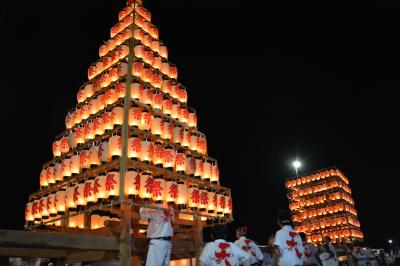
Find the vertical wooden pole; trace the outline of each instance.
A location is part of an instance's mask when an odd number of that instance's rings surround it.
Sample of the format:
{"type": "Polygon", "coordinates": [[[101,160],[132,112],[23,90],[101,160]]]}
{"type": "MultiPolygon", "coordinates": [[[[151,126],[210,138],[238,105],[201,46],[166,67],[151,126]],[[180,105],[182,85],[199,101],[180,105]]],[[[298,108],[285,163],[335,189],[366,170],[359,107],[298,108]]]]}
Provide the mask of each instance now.
{"type": "Polygon", "coordinates": [[[129,41],[128,73],[126,79],[126,85],[124,101],[124,107],[122,131],[122,146],[120,164],[120,185],[119,189],[120,195],[119,199],[120,203],[120,207],[122,231],[120,237],[120,243],[119,266],[131,266],[131,251],[132,247],[131,234],[131,208],[124,203],[125,199],[124,186],[125,188],[125,175],[127,167],[127,150],[129,134],[129,110],[131,99],[131,93],[132,73],[134,58],[134,48],[135,42],[134,37],[135,23],[136,1],[132,1],[134,5],[133,12],[132,35],[129,41]]]}
{"type": "Polygon", "coordinates": [[[91,215],[88,210],[89,210],[89,207],[87,206],[85,206],[84,219],[84,228],[86,229],[90,229],[91,225],[91,215]]]}
{"type": "Polygon", "coordinates": [[[202,227],[201,216],[195,216],[193,220],[194,223],[193,227],[194,239],[194,244],[196,261],[196,265],[199,265],[199,258],[201,254],[203,246],[203,236],[202,227]]]}

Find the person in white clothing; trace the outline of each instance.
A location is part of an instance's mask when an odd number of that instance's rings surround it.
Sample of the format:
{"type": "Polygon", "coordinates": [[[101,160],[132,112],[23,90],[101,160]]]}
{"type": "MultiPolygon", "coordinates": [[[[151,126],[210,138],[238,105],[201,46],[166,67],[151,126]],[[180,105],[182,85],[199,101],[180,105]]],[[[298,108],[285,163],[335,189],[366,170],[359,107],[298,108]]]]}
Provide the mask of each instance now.
{"type": "Polygon", "coordinates": [[[139,211],[141,220],[147,220],[149,223],[147,231],[147,236],[149,243],[149,248],[146,262],[146,266],[170,266],[170,257],[172,246],[171,241],[173,234],[173,224],[175,216],[174,212],[166,210],[160,210],[141,207],[139,211]]]}
{"type": "Polygon", "coordinates": [[[358,266],[367,266],[368,256],[367,251],[365,248],[361,247],[361,243],[357,243],[352,253],[353,257],[356,259],[357,263],[358,266]]]}
{"type": "Polygon", "coordinates": [[[217,225],[212,228],[211,236],[214,241],[207,244],[204,248],[199,258],[200,266],[237,266],[241,265],[250,266],[250,258],[249,254],[238,247],[232,243],[226,241],[227,231],[226,225],[217,225]]]}
{"type": "Polygon", "coordinates": [[[303,259],[304,265],[311,266],[320,266],[321,264],[318,255],[318,247],[312,244],[307,242],[306,234],[304,233],[299,233],[300,237],[301,237],[304,249],[303,259]]]}
{"type": "Polygon", "coordinates": [[[304,249],[301,238],[297,232],[295,232],[292,226],[291,213],[285,210],[281,210],[278,214],[278,224],[281,229],[276,232],[274,243],[274,248],[273,250],[278,259],[278,266],[290,266],[303,265],[303,257],[304,249]]]}
{"type": "Polygon", "coordinates": [[[249,239],[246,237],[247,231],[247,227],[239,227],[236,231],[237,240],[233,243],[237,246],[248,253],[251,259],[250,263],[252,264],[250,265],[258,265],[262,263],[264,257],[259,247],[255,244],[253,240],[249,239]]]}
{"type": "Polygon", "coordinates": [[[323,238],[323,242],[320,248],[320,253],[319,257],[321,260],[323,266],[338,266],[339,264],[337,256],[336,249],[331,243],[331,241],[330,237],[326,236],[323,238]]]}

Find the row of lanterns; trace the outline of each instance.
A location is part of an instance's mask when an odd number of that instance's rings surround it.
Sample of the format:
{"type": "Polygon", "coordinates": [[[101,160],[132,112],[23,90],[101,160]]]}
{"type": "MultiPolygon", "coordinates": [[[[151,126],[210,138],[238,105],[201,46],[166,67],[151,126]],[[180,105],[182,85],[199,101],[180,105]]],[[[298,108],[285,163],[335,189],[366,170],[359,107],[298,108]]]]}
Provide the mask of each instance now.
{"type": "Polygon", "coordinates": [[[345,190],[346,192],[350,194],[351,192],[350,188],[344,182],[333,180],[335,181],[330,181],[320,184],[308,187],[303,189],[295,190],[289,193],[288,195],[289,199],[292,199],[304,196],[310,195],[324,191],[333,189],[337,188],[341,188],[345,190]]]}
{"type": "Polygon", "coordinates": [[[354,225],[358,223],[358,227],[359,227],[359,223],[357,220],[350,217],[348,218],[343,216],[341,217],[320,219],[314,220],[310,222],[304,223],[301,225],[295,227],[295,230],[299,232],[308,232],[316,230],[328,228],[333,227],[346,225],[350,224],[354,225]],[[351,223],[350,221],[351,218],[351,223]]]}
{"type": "MultiPolygon", "coordinates": [[[[136,3],[135,11],[138,13],[147,20],[150,21],[151,21],[151,12],[141,5],[136,3]]],[[[118,19],[121,20],[125,18],[125,17],[133,12],[134,8],[133,3],[132,4],[127,6],[120,11],[118,15],[118,19]]]]}
{"type": "Polygon", "coordinates": [[[327,193],[323,195],[306,199],[300,199],[299,201],[293,202],[289,204],[289,208],[292,210],[296,210],[307,206],[310,206],[322,204],[328,201],[333,201],[342,199],[348,202],[352,205],[354,205],[354,201],[353,200],[350,196],[345,193],[339,192],[334,192],[332,193],[327,193]]]}
{"type": "Polygon", "coordinates": [[[347,229],[343,229],[345,230],[337,230],[325,232],[321,234],[312,234],[307,236],[307,241],[311,243],[317,243],[322,242],[323,238],[327,236],[331,238],[333,242],[335,242],[341,240],[346,240],[352,238],[358,238],[362,239],[363,235],[361,231],[352,229],[353,230],[347,229]]]}
{"type": "Polygon", "coordinates": [[[296,214],[292,217],[294,222],[300,222],[317,217],[329,215],[345,211],[354,215],[355,217],[357,214],[355,208],[347,204],[339,203],[337,204],[332,205],[325,207],[323,207],[311,210],[305,210],[300,213],[301,214],[296,214]]]}
{"type": "Polygon", "coordinates": [[[319,181],[319,180],[327,178],[331,176],[338,176],[347,184],[349,184],[348,178],[344,176],[344,175],[340,170],[336,169],[331,169],[329,170],[322,171],[311,175],[300,177],[295,179],[289,180],[286,181],[286,186],[287,188],[291,188],[312,182],[319,181]]]}
{"type": "MultiPolygon", "coordinates": [[[[148,138],[141,139],[136,134],[128,139],[128,147],[127,154],[128,158],[172,170],[182,174],[195,177],[207,182],[215,183],[219,183],[219,169],[216,161],[209,160],[201,157],[194,157],[190,154],[186,154],[183,150],[175,150],[172,146],[158,142],[153,142],[148,138]]],[[[77,151],[70,158],[68,157],[42,170],[40,176],[40,186],[43,188],[61,181],[71,176],[79,174],[87,170],[108,162],[121,156],[122,137],[116,134],[107,139],[103,139],[101,143],[94,142],[92,147],[89,149],[77,151]]],[[[65,139],[63,138],[60,145],[61,146],[65,139]]]]}
{"type": "MultiPolygon", "coordinates": [[[[165,180],[163,176],[157,176],[153,177],[151,172],[147,171],[140,172],[133,168],[129,168],[125,175],[125,186],[124,188],[126,195],[132,198],[138,197],[145,200],[153,200],[158,204],[165,202],[178,205],[181,209],[188,208],[195,210],[206,211],[209,213],[216,213],[219,215],[229,215],[232,211],[232,201],[231,197],[220,192],[193,184],[187,184],[183,181],[177,181],[173,179],[165,180]]],[[[31,221],[49,218],[64,214],[66,210],[74,210],[79,209],[86,205],[91,205],[109,199],[114,199],[119,196],[119,184],[120,174],[115,168],[112,171],[84,181],[82,180],[77,185],[71,184],[65,189],[61,189],[48,195],[27,204],[26,209],[26,215],[27,221],[31,221]]]]}

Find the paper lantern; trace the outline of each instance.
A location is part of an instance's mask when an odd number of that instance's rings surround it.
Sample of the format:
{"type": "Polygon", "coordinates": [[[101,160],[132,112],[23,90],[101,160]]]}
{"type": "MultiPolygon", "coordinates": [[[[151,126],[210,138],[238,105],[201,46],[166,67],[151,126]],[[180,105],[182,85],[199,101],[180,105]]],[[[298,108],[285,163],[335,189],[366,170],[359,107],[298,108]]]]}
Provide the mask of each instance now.
{"type": "Polygon", "coordinates": [[[61,138],[60,143],[60,150],[62,154],[68,153],[69,152],[68,137],[64,136],[65,137],[61,138]]]}
{"type": "Polygon", "coordinates": [[[197,178],[199,179],[203,176],[204,166],[204,162],[202,158],[198,157],[199,158],[195,158],[195,164],[196,166],[194,175],[196,179],[197,178]]]}
{"type": "Polygon", "coordinates": [[[223,215],[226,205],[226,199],[224,195],[222,193],[218,192],[216,193],[217,195],[217,203],[218,201],[217,210],[217,214],[219,215],[223,215]]]}
{"type": "Polygon", "coordinates": [[[57,157],[61,155],[61,140],[56,140],[58,141],[54,141],[52,145],[52,150],[54,158],[55,157],[57,157]]]}
{"type": "Polygon", "coordinates": [[[150,68],[144,68],[140,76],[141,79],[145,82],[149,83],[151,81],[153,74],[152,69],[150,68]]]}
{"type": "Polygon", "coordinates": [[[164,159],[164,148],[161,142],[157,141],[154,145],[154,155],[152,159],[152,163],[156,166],[159,167],[163,167],[164,159]]]}
{"type": "Polygon", "coordinates": [[[141,122],[141,116],[142,116],[140,108],[136,105],[132,106],[134,107],[130,107],[129,112],[129,126],[137,128],[140,126],[141,122]]]}
{"type": "Polygon", "coordinates": [[[106,188],[106,175],[100,175],[95,178],[93,186],[94,195],[97,200],[97,202],[101,202],[107,198],[108,196],[108,194],[106,188]]]}
{"type": "Polygon", "coordinates": [[[152,107],[156,110],[160,112],[162,110],[163,104],[163,95],[157,91],[154,90],[153,92],[152,99],[152,107]]]}
{"type": "Polygon", "coordinates": [[[181,150],[178,150],[175,157],[175,171],[181,174],[184,174],[186,170],[186,157],[185,153],[181,150]]]}
{"type": "Polygon", "coordinates": [[[205,160],[204,158],[203,163],[203,171],[202,180],[206,182],[210,182],[212,174],[212,165],[210,160],[205,160]]]}
{"type": "Polygon", "coordinates": [[[212,165],[212,171],[211,180],[210,180],[212,184],[218,184],[219,182],[219,175],[220,177],[219,169],[218,165],[216,161],[214,161],[212,165]]]}
{"type": "Polygon", "coordinates": [[[170,72],[169,74],[169,66],[168,62],[163,62],[161,66],[160,71],[163,75],[169,76],[170,72]]]}
{"type": "Polygon", "coordinates": [[[162,138],[167,140],[171,141],[173,136],[173,129],[174,125],[169,119],[165,119],[163,123],[162,134],[162,138]]]}
{"type": "Polygon", "coordinates": [[[98,152],[98,158],[99,158],[101,162],[110,162],[111,160],[111,156],[109,150],[109,144],[107,139],[103,139],[101,143],[100,144],[98,152]]]}
{"type": "Polygon", "coordinates": [[[93,178],[91,178],[84,183],[83,194],[85,203],[89,206],[94,205],[92,204],[96,203],[97,199],[95,195],[94,190],[95,179],[93,178]]]}
{"type": "MultiPolygon", "coordinates": [[[[145,34],[142,41],[144,45],[147,45],[145,46],[150,47],[152,43],[152,38],[149,34],[145,34]]],[[[146,32],[148,32],[150,27],[148,22],[145,22],[144,24],[146,28],[146,29],[143,30],[146,32]]]]}
{"type": "Polygon", "coordinates": [[[150,172],[146,171],[140,174],[140,183],[141,185],[139,193],[139,197],[145,200],[146,201],[150,200],[152,197],[153,179],[150,172]]]}
{"type": "Polygon", "coordinates": [[[191,144],[191,132],[185,128],[183,131],[183,138],[181,144],[184,148],[189,148],[191,144]]]}
{"type": "Polygon", "coordinates": [[[105,184],[106,190],[106,197],[107,195],[109,199],[116,199],[119,195],[119,184],[120,176],[119,172],[115,169],[113,171],[108,173],[106,176],[106,180],[105,184]]]}
{"type": "Polygon", "coordinates": [[[164,79],[162,82],[162,84],[161,88],[162,92],[163,92],[168,95],[169,94],[171,93],[172,82],[168,79],[164,79]]]}
{"type": "Polygon", "coordinates": [[[88,104],[83,104],[80,109],[80,114],[79,114],[82,120],[86,120],[89,116],[90,115],[89,113],[88,104]]]}
{"type": "Polygon", "coordinates": [[[72,176],[77,175],[80,173],[80,157],[79,152],[75,152],[75,153],[71,158],[71,163],[70,168],[72,176]]]}
{"type": "Polygon", "coordinates": [[[188,193],[189,195],[188,203],[188,207],[192,210],[197,210],[200,205],[200,191],[197,185],[193,184],[189,185],[188,193]]]}
{"type": "Polygon", "coordinates": [[[139,100],[140,99],[143,92],[143,85],[139,83],[135,83],[137,82],[131,84],[131,98],[137,100],[139,100]]]}
{"type": "Polygon", "coordinates": [[[197,151],[198,147],[197,148],[198,140],[198,135],[196,133],[192,132],[191,135],[190,145],[190,149],[193,151],[197,151]]]}
{"type": "Polygon", "coordinates": [[[118,55],[119,59],[122,59],[128,56],[129,54],[129,47],[126,45],[120,45],[118,48],[118,55]]]}
{"type": "Polygon", "coordinates": [[[56,209],[58,215],[63,215],[65,214],[66,206],[66,191],[64,188],[60,188],[55,194],[54,199],[54,206],[56,209]]]}
{"type": "Polygon", "coordinates": [[[160,42],[157,40],[153,40],[151,44],[151,49],[158,54],[160,49],[160,42]]]}
{"type": "Polygon", "coordinates": [[[94,125],[93,120],[89,120],[84,127],[84,134],[83,132],[84,137],[84,141],[88,141],[94,139],[95,137],[95,133],[93,129],[94,125]]]}
{"type": "Polygon", "coordinates": [[[113,104],[118,99],[118,95],[116,94],[115,89],[111,88],[109,88],[109,89],[105,91],[104,98],[105,96],[105,102],[106,106],[113,104]]]}
{"type": "MultiPolygon", "coordinates": [[[[152,67],[158,70],[160,70],[162,65],[162,58],[158,56],[154,56],[153,59],[152,67]]],[[[154,44],[154,41],[153,42],[154,44]]]]}
{"type": "Polygon", "coordinates": [[[103,225],[101,225],[101,219],[100,215],[96,214],[92,215],[91,215],[90,221],[91,223],[90,227],[93,231],[93,229],[97,229],[105,226],[103,225]]]}
{"type": "Polygon", "coordinates": [[[74,130],[71,130],[68,136],[68,146],[72,149],[76,148],[77,146],[76,140],[75,136],[76,134],[74,130]]]}
{"type": "Polygon", "coordinates": [[[61,170],[61,175],[65,178],[67,178],[71,176],[71,159],[67,158],[62,161],[61,170]]]}
{"type": "Polygon", "coordinates": [[[62,169],[62,165],[60,161],[59,161],[55,164],[54,169],[54,178],[56,183],[58,183],[62,181],[63,181],[63,177],[61,169],[62,169]]]}
{"type": "Polygon", "coordinates": [[[74,190],[75,186],[74,184],[70,184],[66,190],[65,198],[66,208],[70,211],[74,210],[76,209],[76,205],[74,199],[74,190]]]}
{"type": "Polygon", "coordinates": [[[137,77],[141,77],[143,72],[144,72],[144,64],[140,62],[134,62],[132,68],[132,74],[137,77]]]}
{"type": "Polygon", "coordinates": [[[89,151],[89,158],[90,168],[93,168],[98,166],[102,164],[101,163],[99,157],[99,143],[97,142],[93,142],[93,144],[89,151]]]}
{"type": "Polygon", "coordinates": [[[167,191],[166,182],[163,177],[164,176],[155,176],[153,180],[152,194],[152,198],[156,204],[162,204],[167,194],[167,191]]]}
{"type": "Polygon", "coordinates": [[[168,74],[171,79],[177,79],[178,73],[177,67],[173,64],[172,64],[170,65],[169,66],[169,74],[168,74]]]}
{"type": "MultiPolygon", "coordinates": [[[[75,127],[74,142],[75,142],[77,146],[81,145],[85,142],[84,133],[84,129],[82,125],[79,125],[76,129],[75,127]]],[[[70,145],[73,147],[76,145],[70,145]]]]}
{"type": "Polygon", "coordinates": [[[224,215],[226,216],[230,216],[232,213],[232,207],[233,203],[232,202],[232,198],[230,197],[231,196],[225,195],[226,205],[224,211],[224,215]]]}
{"type": "Polygon", "coordinates": [[[156,26],[152,25],[150,28],[149,34],[155,39],[158,39],[159,33],[159,32],[156,26]]]}
{"type": "Polygon", "coordinates": [[[133,168],[128,168],[126,173],[125,174],[124,190],[126,195],[130,198],[132,198],[138,196],[140,189],[141,185],[140,180],[140,174],[139,174],[137,169],[133,168]]]}
{"type": "Polygon", "coordinates": [[[172,100],[167,97],[164,97],[162,109],[162,112],[166,115],[170,116],[172,114],[173,102],[172,100]]]}
{"type": "Polygon", "coordinates": [[[200,188],[199,193],[200,193],[200,197],[199,210],[200,212],[204,212],[206,211],[210,200],[209,198],[208,191],[207,192],[206,188],[200,188]]]}
{"type": "Polygon", "coordinates": [[[197,152],[199,152],[201,154],[206,155],[207,153],[207,143],[205,138],[201,133],[198,137],[197,148],[197,152]]]}
{"type": "Polygon", "coordinates": [[[107,46],[106,44],[102,44],[99,48],[99,56],[101,57],[105,56],[108,52],[109,51],[107,46]]]}
{"type": "Polygon", "coordinates": [[[70,214],[74,216],[69,217],[68,222],[68,227],[75,228],[79,228],[83,229],[84,227],[84,216],[85,215],[81,214],[72,213],[70,214]]]}
{"type": "Polygon", "coordinates": [[[185,173],[186,175],[194,177],[194,176],[196,169],[196,161],[193,157],[192,155],[188,154],[186,157],[186,166],[185,173]]]}
{"type": "Polygon", "coordinates": [[[41,215],[39,209],[39,200],[36,200],[32,202],[32,214],[34,218],[34,222],[35,221],[37,222],[41,220],[41,215]]]}
{"type": "Polygon", "coordinates": [[[163,121],[161,117],[162,116],[157,115],[152,119],[151,128],[151,133],[156,136],[160,137],[162,135],[163,131],[163,121]]]}
{"type": "Polygon", "coordinates": [[[178,124],[176,124],[173,129],[173,133],[172,138],[173,143],[180,144],[182,143],[183,139],[183,128],[178,124]]]}
{"type": "Polygon", "coordinates": [[[46,177],[48,184],[48,185],[55,184],[54,172],[54,168],[53,166],[49,166],[48,168],[47,166],[46,173],[46,177]]]}
{"type": "Polygon", "coordinates": [[[140,129],[146,131],[150,131],[152,124],[152,116],[147,110],[143,110],[141,114],[141,122],[139,128],[140,129]]]}
{"type": "Polygon", "coordinates": [[[176,153],[172,146],[167,145],[164,149],[164,153],[163,156],[164,162],[163,166],[168,169],[171,170],[173,170],[175,166],[175,162],[176,160],[175,155],[176,153]]]}
{"type": "Polygon", "coordinates": [[[140,44],[138,45],[136,45],[134,49],[134,53],[137,58],[139,58],[143,59],[145,55],[145,53],[146,51],[144,46],[140,44]]]}
{"type": "Polygon", "coordinates": [[[82,150],[79,155],[80,161],[79,163],[81,170],[90,169],[90,151],[88,150],[82,150]]]}
{"type": "Polygon", "coordinates": [[[166,59],[168,59],[168,50],[166,46],[162,43],[160,43],[159,54],[162,57],[166,59]]]}
{"type": "Polygon", "coordinates": [[[65,119],[65,124],[67,129],[69,129],[73,127],[74,126],[73,119],[73,112],[71,111],[69,111],[65,119]]]}
{"type": "Polygon", "coordinates": [[[91,65],[88,69],[88,79],[90,80],[94,78],[97,74],[97,70],[95,65],[91,65]]]}
{"type": "Polygon", "coordinates": [[[45,196],[40,199],[39,200],[39,206],[38,204],[40,215],[42,220],[48,219],[49,218],[49,214],[47,208],[46,209],[47,201],[47,196],[45,196]]]}
{"type": "Polygon", "coordinates": [[[188,190],[185,182],[183,181],[178,181],[177,185],[178,187],[178,195],[175,201],[178,207],[178,209],[185,209],[188,201],[188,190]]]}
{"type": "Polygon", "coordinates": [[[166,187],[165,200],[168,204],[172,204],[176,202],[178,198],[178,187],[177,183],[174,179],[170,178],[166,183],[166,187]]]}
{"type": "Polygon", "coordinates": [[[142,29],[138,28],[137,27],[134,31],[134,38],[138,40],[142,41],[144,37],[144,31],[142,29]]]}
{"type": "Polygon", "coordinates": [[[109,140],[109,152],[112,159],[113,160],[117,159],[121,157],[122,139],[122,137],[117,134],[119,133],[113,133],[112,137],[109,140]]]}
{"type": "Polygon", "coordinates": [[[154,145],[149,138],[144,138],[141,142],[141,151],[140,158],[142,162],[146,163],[150,163],[154,154],[154,145]]]}
{"type": "Polygon", "coordinates": [[[73,196],[74,202],[75,204],[78,209],[82,209],[86,204],[86,202],[84,196],[84,182],[82,179],[74,188],[73,196]]]}
{"type": "Polygon", "coordinates": [[[33,201],[31,202],[30,202],[26,204],[25,213],[25,219],[27,223],[33,222],[35,220],[33,215],[32,212],[33,201]]]}
{"type": "Polygon", "coordinates": [[[153,61],[153,52],[150,50],[146,50],[144,54],[143,61],[148,64],[151,65],[152,65],[153,61]]]}
{"type": "Polygon", "coordinates": [[[141,142],[140,137],[139,139],[137,135],[133,135],[132,137],[128,139],[128,152],[127,150],[128,158],[129,158],[133,160],[137,160],[141,158],[141,142]]]}

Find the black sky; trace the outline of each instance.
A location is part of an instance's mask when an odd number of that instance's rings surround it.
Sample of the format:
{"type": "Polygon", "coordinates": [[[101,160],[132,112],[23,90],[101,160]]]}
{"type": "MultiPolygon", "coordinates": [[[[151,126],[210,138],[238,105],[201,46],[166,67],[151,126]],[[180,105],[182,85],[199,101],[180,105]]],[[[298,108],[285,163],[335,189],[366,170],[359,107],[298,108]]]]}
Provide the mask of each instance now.
{"type": "MultiPolygon", "coordinates": [[[[304,162],[303,173],[336,164],[349,178],[363,231],[371,245],[381,245],[386,238],[399,234],[398,224],[399,162],[398,98],[400,61],[399,43],[400,5],[390,1],[213,1],[144,0],[144,4],[152,11],[154,23],[159,27],[161,39],[168,45],[170,61],[177,63],[180,81],[188,88],[190,105],[198,110],[200,130],[207,134],[210,154],[220,161],[222,184],[232,188],[236,221],[249,226],[251,235],[260,242],[265,242],[268,234],[276,230],[275,215],[279,208],[287,208],[284,179],[294,174],[289,162],[297,156],[304,162]]],[[[51,158],[51,143],[54,137],[63,131],[65,114],[76,102],[76,90],[86,79],[87,66],[98,58],[98,46],[109,37],[109,29],[117,20],[117,13],[124,4],[122,0],[44,2],[36,1],[2,3],[0,9],[0,85],[2,105],[0,113],[2,124],[2,165],[0,202],[2,206],[0,228],[22,228],[24,209],[29,194],[37,189],[41,165],[51,158]]]]}

